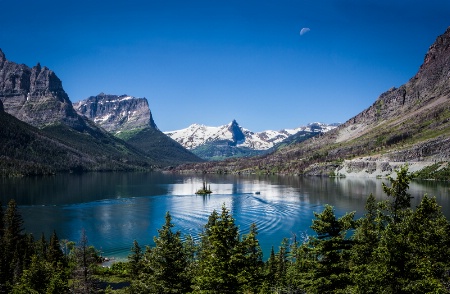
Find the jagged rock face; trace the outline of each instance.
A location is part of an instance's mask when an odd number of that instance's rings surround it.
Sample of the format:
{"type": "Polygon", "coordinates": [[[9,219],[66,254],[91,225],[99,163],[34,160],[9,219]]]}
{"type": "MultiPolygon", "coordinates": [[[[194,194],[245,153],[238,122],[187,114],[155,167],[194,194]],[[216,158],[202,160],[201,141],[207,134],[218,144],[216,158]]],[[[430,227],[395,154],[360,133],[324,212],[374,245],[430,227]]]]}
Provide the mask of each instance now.
{"type": "Polygon", "coordinates": [[[2,101],[5,111],[25,122],[37,127],[43,127],[50,124],[59,123],[63,123],[77,129],[83,128],[84,124],[73,108],[72,104],[62,86],[61,80],[55,74],[55,73],[46,67],[41,67],[39,63],[35,66],[31,68],[23,64],[18,64],[7,60],[0,49],[0,100],[2,101]]]}
{"type": "Polygon", "coordinates": [[[200,146],[216,142],[220,145],[226,144],[230,146],[234,146],[248,148],[254,150],[267,150],[273,147],[287,138],[300,132],[310,132],[319,133],[326,132],[336,127],[336,124],[330,125],[319,123],[314,123],[294,129],[284,129],[280,131],[275,131],[269,130],[261,132],[253,132],[240,126],[234,119],[231,123],[217,127],[212,127],[198,124],[194,124],[185,129],[166,132],[164,133],[188,149],[194,149],[200,146]]]}
{"type": "Polygon", "coordinates": [[[244,142],[246,138],[245,135],[240,127],[236,121],[237,120],[233,120],[231,124],[228,129],[232,134],[233,141],[236,145],[237,144],[244,142]]]}
{"type": "Polygon", "coordinates": [[[126,95],[116,96],[118,95],[107,95],[102,93],[96,96],[92,96],[84,100],[74,103],[74,107],[78,113],[89,118],[109,132],[116,134],[120,132],[141,129],[149,127],[157,128],[153,120],[149,106],[146,98],[137,98],[126,95]]]}
{"type": "Polygon", "coordinates": [[[443,98],[443,100],[434,102],[440,103],[448,101],[450,92],[449,82],[450,80],[450,26],[444,34],[438,37],[433,45],[431,45],[417,74],[404,85],[398,88],[393,88],[382,94],[372,106],[349,121],[355,123],[367,121],[374,122],[385,120],[405,113],[409,113],[415,109],[418,109],[438,98],[443,98]]]}

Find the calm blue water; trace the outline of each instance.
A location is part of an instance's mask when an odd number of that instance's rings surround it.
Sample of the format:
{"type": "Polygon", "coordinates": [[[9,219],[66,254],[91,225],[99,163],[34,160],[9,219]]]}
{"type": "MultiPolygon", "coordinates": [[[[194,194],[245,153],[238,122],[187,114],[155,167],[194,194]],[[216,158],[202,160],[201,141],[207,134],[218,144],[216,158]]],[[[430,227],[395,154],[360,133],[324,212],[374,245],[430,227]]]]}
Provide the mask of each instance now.
{"type": "MultiPolygon", "coordinates": [[[[379,199],[383,198],[381,180],[371,179],[337,179],[309,177],[260,176],[178,175],[158,173],[91,173],[80,175],[62,175],[51,177],[8,179],[0,179],[0,199],[4,205],[12,198],[16,199],[25,222],[25,229],[39,238],[43,231],[48,238],[55,229],[60,239],[79,240],[81,230],[85,229],[90,244],[101,250],[106,257],[126,258],[135,238],[142,247],[153,244],[153,238],[163,223],[166,211],[170,211],[176,229],[197,239],[213,209],[220,211],[223,203],[230,209],[242,233],[246,233],[251,223],[256,222],[259,232],[259,239],[266,259],[273,245],[276,251],[283,238],[291,238],[296,235],[299,240],[306,234],[312,234],[310,227],[314,211],[320,212],[325,204],[333,205],[338,216],[350,211],[356,211],[359,217],[364,213],[365,200],[371,192],[379,199]],[[209,196],[198,196],[194,194],[202,185],[203,180],[207,180],[214,193],[209,196]]],[[[413,206],[417,205],[424,193],[432,196],[436,196],[446,216],[450,217],[449,183],[435,182],[415,182],[410,185],[410,192],[414,197],[413,206]]]]}

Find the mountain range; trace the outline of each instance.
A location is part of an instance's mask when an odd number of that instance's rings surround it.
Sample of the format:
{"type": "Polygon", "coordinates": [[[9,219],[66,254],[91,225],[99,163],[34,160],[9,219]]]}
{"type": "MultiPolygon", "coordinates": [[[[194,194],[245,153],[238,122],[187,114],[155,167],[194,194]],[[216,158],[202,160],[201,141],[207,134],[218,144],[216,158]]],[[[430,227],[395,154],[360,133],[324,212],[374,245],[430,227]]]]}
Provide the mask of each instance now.
{"type": "Polygon", "coordinates": [[[235,119],[228,124],[216,127],[207,126],[199,124],[193,124],[184,129],[166,132],[164,133],[203,159],[212,160],[219,160],[232,157],[246,157],[269,152],[274,149],[288,138],[296,135],[297,142],[304,140],[319,134],[324,133],[335,128],[339,124],[333,124],[329,125],[321,123],[312,123],[305,126],[294,129],[285,129],[278,131],[269,130],[261,132],[253,132],[240,126],[235,119]]]}
{"type": "Polygon", "coordinates": [[[430,47],[417,73],[405,84],[397,88],[393,87],[380,95],[372,105],[333,130],[302,142],[288,145],[278,149],[273,153],[249,159],[238,159],[230,161],[185,165],[177,168],[184,171],[223,173],[264,173],[315,175],[344,175],[385,176],[401,165],[408,163],[412,171],[421,169],[428,166],[436,170],[449,169],[448,163],[450,156],[450,26],[430,47]]]}
{"type": "Polygon", "coordinates": [[[450,172],[450,38],[450,27],[429,48],[417,73],[405,84],[382,93],[371,106],[339,126],[314,123],[299,129],[255,133],[243,128],[235,121],[220,127],[193,125],[183,130],[161,133],[153,119],[147,100],[126,95],[108,95],[103,93],[88,98],[73,105],[62,86],[62,82],[53,71],[38,64],[32,68],[8,60],[0,49],[0,176],[38,175],[62,172],[148,170],[163,168],[186,172],[324,175],[343,176],[349,175],[382,176],[390,175],[394,169],[408,162],[412,170],[429,170],[450,172]],[[247,157],[205,162],[198,156],[209,159],[223,159],[227,157],[247,157]]]}
{"type": "MultiPolygon", "coordinates": [[[[133,134],[138,143],[132,140],[128,143],[112,134],[86,116],[78,114],[63,88],[61,81],[52,70],[38,64],[31,68],[23,64],[18,64],[7,60],[4,53],[0,49],[0,96],[1,110],[0,117],[1,121],[0,176],[43,174],[52,174],[58,172],[119,170],[150,170],[191,161],[200,161],[202,160],[165,135],[157,129],[151,117],[144,118],[149,123],[144,127],[142,121],[138,120],[138,125],[142,125],[141,132],[133,134]]],[[[150,112],[146,103],[148,115],[150,112]]]]}

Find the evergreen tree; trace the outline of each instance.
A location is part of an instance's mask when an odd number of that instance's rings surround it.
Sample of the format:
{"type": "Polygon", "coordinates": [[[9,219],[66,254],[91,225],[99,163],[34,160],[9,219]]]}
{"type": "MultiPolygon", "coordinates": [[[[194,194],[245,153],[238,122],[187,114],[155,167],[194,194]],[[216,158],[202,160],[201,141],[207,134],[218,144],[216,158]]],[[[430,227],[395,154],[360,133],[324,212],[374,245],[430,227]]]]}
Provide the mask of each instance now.
{"type": "Polygon", "coordinates": [[[43,233],[42,232],[41,237],[37,242],[35,247],[36,249],[36,254],[38,254],[41,258],[45,259],[47,255],[48,244],[45,238],[45,234],[43,233]]]}
{"type": "Polygon", "coordinates": [[[318,237],[311,237],[308,242],[307,247],[301,248],[306,251],[306,255],[304,252],[304,258],[312,258],[309,263],[310,271],[304,275],[300,286],[313,293],[336,293],[343,292],[350,282],[350,270],[349,265],[350,251],[354,242],[347,237],[349,230],[355,229],[354,212],[348,213],[340,218],[336,218],[333,208],[327,204],[322,213],[314,213],[315,218],[311,227],[316,233],[318,237]]]}
{"type": "Polygon", "coordinates": [[[4,220],[4,214],[2,202],[0,200],[0,243],[3,239],[4,231],[5,227],[4,220]]]}
{"type": "Polygon", "coordinates": [[[140,272],[141,266],[141,262],[143,257],[143,253],[141,248],[136,240],[134,240],[133,245],[131,249],[131,253],[128,257],[128,264],[130,268],[130,275],[133,280],[138,278],[140,272]]]}
{"type": "Polygon", "coordinates": [[[262,272],[264,264],[262,260],[263,253],[258,241],[257,236],[258,234],[256,224],[252,223],[248,234],[244,235],[241,243],[243,256],[237,255],[235,256],[242,259],[242,264],[238,273],[238,280],[242,291],[249,293],[258,293],[262,282],[262,272]]]}
{"type": "Polygon", "coordinates": [[[0,292],[6,292],[7,271],[8,271],[6,253],[4,242],[4,227],[5,229],[4,220],[4,216],[3,207],[1,201],[0,202],[0,292]]]}
{"type": "Polygon", "coordinates": [[[279,251],[276,257],[276,271],[275,276],[277,289],[285,289],[287,285],[287,274],[288,266],[289,246],[289,242],[287,238],[284,238],[281,243],[281,245],[279,249],[279,251]]]}
{"type": "Polygon", "coordinates": [[[401,212],[406,209],[410,207],[411,200],[411,196],[407,191],[409,187],[409,184],[412,178],[412,174],[408,172],[408,166],[404,165],[399,170],[395,170],[397,175],[396,179],[389,177],[388,178],[391,184],[390,188],[386,184],[382,183],[383,190],[388,196],[393,198],[391,202],[389,202],[387,208],[391,215],[393,222],[399,221],[401,212]]]}
{"type": "Polygon", "coordinates": [[[203,234],[200,246],[198,265],[198,270],[194,280],[194,292],[199,293],[233,293],[237,292],[239,287],[237,275],[240,269],[239,265],[242,264],[242,259],[237,257],[241,252],[238,228],[235,224],[234,219],[230,214],[227,208],[223,204],[221,213],[219,216],[215,210],[209,218],[203,234]]]}
{"type": "Polygon", "coordinates": [[[447,219],[443,216],[434,198],[425,196],[415,211],[409,209],[401,211],[401,217],[388,224],[381,234],[379,244],[374,253],[374,257],[368,268],[371,273],[370,279],[374,288],[372,292],[377,292],[375,287],[382,288],[387,293],[448,293],[450,265],[450,226],[447,219]]]}
{"type": "Polygon", "coordinates": [[[165,224],[158,231],[158,236],[154,238],[155,246],[146,250],[145,258],[148,264],[146,265],[148,274],[144,274],[143,279],[139,282],[134,284],[134,291],[145,291],[149,293],[185,293],[190,291],[190,278],[188,275],[188,256],[185,251],[181,237],[180,231],[173,232],[172,229],[174,226],[171,221],[171,214],[167,212],[165,218],[165,224]]]}
{"type": "Polygon", "coordinates": [[[273,246],[272,246],[269,258],[265,264],[265,272],[262,293],[267,292],[269,292],[275,289],[276,283],[277,263],[275,254],[273,246]]]}
{"type": "Polygon", "coordinates": [[[84,229],[82,229],[80,239],[77,246],[74,249],[74,253],[75,257],[76,267],[73,272],[72,292],[77,293],[91,293],[95,290],[92,277],[91,265],[95,263],[94,249],[88,246],[88,239],[86,233],[84,229]]]}
{"type": "Polygon", "coordinates": [[[377,203],[374,196],[370,194],[366,202],[366,215],[357,221],[357,228],[353,236],[354,244],[352,249],[351,258],[352,273],[351,274],[352,281],[355,283],[355,287],[349,286],[359,293],[376,293],[379,289],[374,282],[373,277],[373,273],[369,266],[369,264],[374,260],[374,251],[378,245],[381,233],[383,229],[383,217],[378,209],[377,203]]]}
{"type": "Polygon", "coordinates": [[[45,262],[45,259],[40,256],[32,255],[30,266],[26,269],[24,271],[19,283],[17,283],[13,289],[12,293],[45,293],[53,272],[51,266],[45,262]]]}
{"type": "Polygon", "coordinates": [[[58,264],[59,263],[64,265],[65,261],[64,255],[61,248],[60,242],[55,230],[54,230],[50,239],[50,240],[47,251],[47,261],[49,261],[54,266],[58,264]]]}
{"type": "Polygon", "coordinates": [[[24,264],[24,240],[25,236],[23,233],[23,220],[18,211],[17,203],[13,199],[9,201],[7,209],[4,216],[4,230],[3,239],[4,261],[3,279],[5,284],[12,283],[19,280],[24,264]]]}

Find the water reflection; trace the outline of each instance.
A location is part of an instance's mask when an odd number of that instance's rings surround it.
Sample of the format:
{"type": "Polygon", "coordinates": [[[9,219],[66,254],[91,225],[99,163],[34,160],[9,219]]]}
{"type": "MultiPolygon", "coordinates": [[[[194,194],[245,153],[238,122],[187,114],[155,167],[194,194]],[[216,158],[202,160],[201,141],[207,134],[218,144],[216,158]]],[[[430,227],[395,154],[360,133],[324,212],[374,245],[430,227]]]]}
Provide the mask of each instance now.
{"type": "MultiPolygon", "coordinates": [[[[219,211],[224,203],[229,208],[242,232],[246,233],[251,223],[256,222],[260,234],[259,238],[266,258],[272,246],[279,247],[282,238],[311,232],[310,227],[314,211],[321,211],[325,204],[333,205],[338,216],[350,211],[356,211],[358,215],[363,215],[366,197],[372,192],[378,200],[384,198],[380,179],[344,179],[288,177],[283,176],[179,175],[156,173],[90,173],[81,175],[66,175],[38,178],[0,179],[0,199],[4,205],[10,198],[14,198],[20,206],[20,210],[24,218],[26,230],[38,237],[43,231],[48,237],[55,228],[61,239],[78,240],[81,229],[85,229],[91,244],[103,250],[106,255],[121,256],[127,255],[135,238],[141,245],[152,244],[154,236],[163,223],[166,211],[170,211],[177,229],[181,230],[183,234],[191,234],[196,240],[213,209],[219,211]],[[202,187],[203,181],[207,181],[213,191],[213,195],[205,196],[194,195],[195,191],[202,187]]],[[[417,205],[424,194],[435,195],[446,216],[450,217],[449,184],[440,182],[413,182],[410,186],[410,192],[413,197],[413,206],[417,205]]]]}

